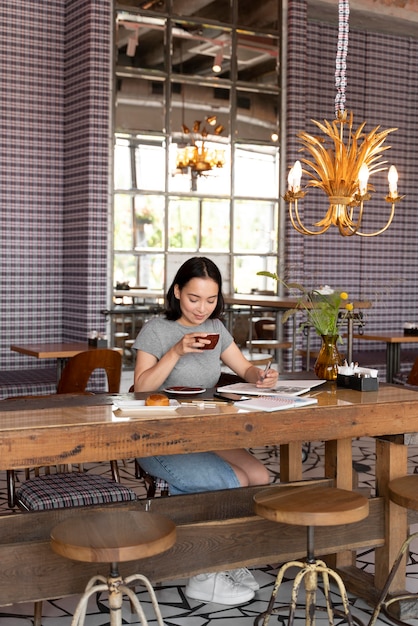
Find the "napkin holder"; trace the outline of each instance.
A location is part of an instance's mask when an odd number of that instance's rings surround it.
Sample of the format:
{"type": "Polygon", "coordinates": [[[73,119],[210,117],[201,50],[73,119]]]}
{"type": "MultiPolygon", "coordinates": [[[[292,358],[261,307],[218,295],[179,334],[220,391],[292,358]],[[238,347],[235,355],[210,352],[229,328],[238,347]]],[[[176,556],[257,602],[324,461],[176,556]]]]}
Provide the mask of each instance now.
{"type": "Polygon", "coordinates": [[[403,329],[404,336],[418,336],[418,323],[405,323],[403,329]]]}
{"type": "Polygon", "coordinates": [[[360,391],[376,391],[379,387],[379,381],[377,375],[377,370],[357,367],[352,374],[337,373],[337,386],[360,391]]]}
{"type": "Polygon", "coordinates": [[[106,338],[94,337],[96,338],[88,338],[88,345],[89,347],[102,348],[106,348],[108,347],[108,343],[106,338]]]}

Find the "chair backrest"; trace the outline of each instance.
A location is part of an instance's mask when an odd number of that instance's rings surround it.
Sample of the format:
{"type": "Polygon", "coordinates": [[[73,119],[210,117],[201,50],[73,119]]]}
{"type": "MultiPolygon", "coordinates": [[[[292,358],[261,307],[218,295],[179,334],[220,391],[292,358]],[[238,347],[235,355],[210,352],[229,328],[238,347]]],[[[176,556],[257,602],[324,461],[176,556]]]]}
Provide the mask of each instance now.
{"type": "Polygon", "coordinates": [[[412,367],[409,373],[407,378],[406,383],[410,385],[418,386],[418,357],[417,357],[414,362],[412,367]]]}
{"type": "Polygon", "coordinates": [[[276,324],[276,320],[273,318],[269,318],[265,317],[267,318],[262,318],[257,320],[254,325],[255,332],[257,339],[261,339],[270,340],[274,339],[276,334],[275,332],[276,324]]]}
{"type": "Polygon", "coordinates": [[[98,349],[94,348],[80,353],[70,358],[63,369],[57,389],[57,394],[68,393],[81,393],[85,391],[92,373],[98,369],[103,369],[106,373],[109,393],[118,393],[120,388],[120,384],[122,368],[122,356],[118,351],[110,349],[98,349]]]}

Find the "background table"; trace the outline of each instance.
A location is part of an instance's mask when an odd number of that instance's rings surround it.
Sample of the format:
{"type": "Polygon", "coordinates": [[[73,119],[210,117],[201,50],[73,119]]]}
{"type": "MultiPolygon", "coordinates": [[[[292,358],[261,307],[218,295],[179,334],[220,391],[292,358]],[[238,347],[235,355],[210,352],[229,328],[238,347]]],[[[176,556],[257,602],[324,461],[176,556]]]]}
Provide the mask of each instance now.
{"type": "Polygon", "coordinates": [[[10,349],[18,353],[34,357],[38,359],[57,359],[57,382],[59,381],[65,361],[73,356],[89,349],[94,350],[101,349],[91,346],[89,346],[87,342],[77,342],[67,343],[64,342],[60,343],[43,343],[35,344],[11,345],[10,349]]]}
{"type": "MultiPolygon", "coordinates": [[[[255,294],[235,294],[224,295],[225,304],[229,306],[244,306],[249,307],[250,325],[250,335],[249,339],[251,340],[252,325],[251,320],[254,308],[263,308],[267,311],[274,311],[276,314],[276,326],[279,336],[276,338],[282,338],[280,331],[281,317],[283,312],[297,307],[299,298],[281,297],[275,295],[255,294]]],[[[347,317],[347,358],[351,363],[352,357],[353,318],[347,317]]],[[[296,334],[297,330],[296,321],[296,316],[293,316],[292,339],[292,370],[295,370],[296,358],[296,334]]],[[[370,301],[353,301],[354,311],[358,310],[371,308],[372,304],[370,301]]],[[[309,368],[310,344],[308,333],[307,342],[307,370],[309,368]]],[[[231,319],[229,322],[229,329],[231,330],[232,324],[231,319]]],[[[303,313],[303,307],[299,310],[303,313]]]]}
{"type": "Polygon", "coordinates": [[[395,375],[399,373],[400,369],[400,365],[401,343],[418,343],[418,336],[406,335],[402,333],[380,333],[368,333],[360,334],[354,333],[352,338],[360,340],[379,342],[386,342],[386,382],[392,383],[395,375]]]}

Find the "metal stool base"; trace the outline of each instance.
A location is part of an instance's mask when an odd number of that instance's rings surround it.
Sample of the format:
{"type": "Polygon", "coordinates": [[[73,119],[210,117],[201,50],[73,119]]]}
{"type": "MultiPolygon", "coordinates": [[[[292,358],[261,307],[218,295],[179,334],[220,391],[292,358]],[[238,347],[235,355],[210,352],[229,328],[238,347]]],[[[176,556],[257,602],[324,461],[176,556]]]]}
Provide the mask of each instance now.
{"type": "Polygon", "coordinates": [[[362,621],[352,615],[349,606],[348,596],[342,579],[335,571],[331,569],[320,559],[311,561],[291,561],[284,564],[279,570],[272,593],[267,610],[255,618],[254,626],[267,626],[271,615],[276,615],[282,610],[274,607],[278,592],[286,572],[290,567],[296,567],[300,570],[296,576],[293,583],[290,610],[289,608],[288,626],[292,626],[294,621],[299,590],[303,580],[305,583],[306,596],[305,609],[305,626],[315,626],[315,610],[325,610],[328,615],[328,623],[332,626],[334,622],[334,617],[344,618],[350,626],[357,624],[364,626],[362,621]],[[332,604],[329,581],[330,577],[336,582],[343,604],[343,611],[336,610],[332,604]],[[318,574],[322,577],[326,607],[316,607],[316,595],[318,588],[318,574]]]}
{"type": "Polygon", "coordinates": [[[88,601],[94,593],[107,591],[109,595],[110,626],[122,626],[122,608],[123,594],[127,595],[140,620],[141,626],[148,626],[148,622],[141,605],[134,591],[127,586],[134,581],[139,581],[143,583],[150,595],[158,626],[164,626],[159,606],[155,594],[154,590],[149,580],[144,576],[140,574],[134,574],[123,579],[119,574],[116,564],[112,564],[111,571],[108,577],[97,575],[90,579],[86,587],[85,591],[76,608],[71,624],[71,626],[83,626],[85,621],[88,601]],[[101,584],[97,582],[101,580],[101,584]]]}
{"type": "Polygon", "coordinates": [[[381,611],[393,622],[402,626],[411,626],[407,622],[401,619],[390,611],[390,607],[405,600],[415,600],[417,608],[414,614],[407,616],[413,619],[418,619],[418,594],[405,592],[393,596],[388,599],[390,586],[403,558],[409,549],[409,545],[414,539],[418,538],[418,531],[408,536],[402,545],[397,557],[392,567],[381,593],[368,626],[374,626],[380,612],[381,611]]]}

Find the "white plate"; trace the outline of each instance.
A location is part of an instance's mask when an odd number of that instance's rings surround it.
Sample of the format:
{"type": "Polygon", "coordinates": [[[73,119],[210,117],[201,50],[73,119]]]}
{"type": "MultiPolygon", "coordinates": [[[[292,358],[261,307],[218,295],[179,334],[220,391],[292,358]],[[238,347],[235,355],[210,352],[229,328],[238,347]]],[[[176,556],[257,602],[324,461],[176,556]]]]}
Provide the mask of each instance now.
{"type": "Polygon", "coordinates": [[[205,388],[197,387],[175,386],[171,387],[168,387],[162,390],[164,391],[171,394],[184,395],[194,395],[202,393],[206,391],[206,389],[205,388]]]}
{"type": "Polygon", "coordinates": [[[167,411],[172,411],[181,406],[177,400],[169,400],[169,406],[145,406],[145,400],[120,400],[114,402],[114,410],[129,411],[154,411],[158,412],[167,411]]]}

